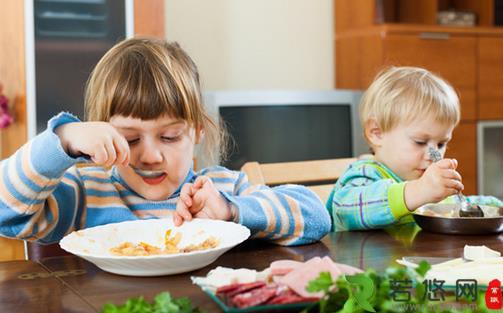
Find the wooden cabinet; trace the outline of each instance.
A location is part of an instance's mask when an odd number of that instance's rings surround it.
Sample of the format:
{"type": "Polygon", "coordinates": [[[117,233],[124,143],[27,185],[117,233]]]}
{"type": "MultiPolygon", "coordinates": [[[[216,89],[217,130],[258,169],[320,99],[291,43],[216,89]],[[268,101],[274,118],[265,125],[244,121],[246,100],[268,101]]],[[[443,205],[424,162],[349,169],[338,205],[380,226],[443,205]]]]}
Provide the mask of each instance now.
{"type": "Polygon", "coordinates": [[[451,84],[455,88],[459,95],[460,99],[462,116],[462,120],[474,120],[476,116],[476,39],[474,36],[458,35],[452,35],[448,33],[422,33],[400,34],[392,34],[383,38],[383,64],[388,65],[403,65],[424,67],[433,72],[439,74],[451,84]]]}
{"type": "MultiPolygon", "coordinates": [[[[27,132],[26,85],[27,79],[26,74],[25,53],[27,48],[25,44],[25,1],[15,0],[2,0],[2,12],[9,12],[3,15],[0,30],[0,72],[0,81],[4,87],[4,93],[9,99],[16,122],[7,128],[0,131],[0,155],[2,159],[11,155],[22,145],[27,141],[27,132]]],[[[164,0],[135,0],[134,5],[134,34],[140,35],[164,37],[164,0]]],[[[23,242],[15,240],[0,238],[0,261],[14,259],[24,259],[24,254],[23,242]]]]}
{"type": "Polygon", "coordinates": [[[478,44],[478,83],[479,105],[478,117],[482,120],[486,120],[503,119],[503,36],[499,37],[491,36],[480,36],[478,44]]]}
{"type": "Polygon", "coordinates": [[[411,31],[404,33],[395,33],[376,35],[371,34],[340,39],[336,41],[336,48],[339,55],[336,61],[336,76],[338,88],[365,89],[372,81],[377,72],[383,68],[390,65],[401,66],[417,66],[426,68],[431,71],[440,75],[452,84],[459,94],[461,103],[462,120],[476,120],[476,107],[477,79],[476,71],[477,39],[474,35],[466,36],[456,34],[452,35],[448,33],[428,33],[411,31]],[[362,54],[355,53],[361,47],[362,54]]]}
{"type": "Polygon", "coordinates": [[[454,87],[460,96],[462,120],[455,132],[447,154],[458,159],[461,173],[467,194],[477,193],[477,151],[476,124],[478,120],[503,119],[503,28],[494,27],[494,0],[464,1],[430,0],[415,1],[401,0],[334,0],[335,18],[335,66],[336,88],[366,89],[380,70],[389,65],[406,65],[423,67],[443,77],[454,87]],[[437,14],[440,10],[452,9],[473,11],[476,15],[478,25],[471,27],[437,26],[437,14]]]}

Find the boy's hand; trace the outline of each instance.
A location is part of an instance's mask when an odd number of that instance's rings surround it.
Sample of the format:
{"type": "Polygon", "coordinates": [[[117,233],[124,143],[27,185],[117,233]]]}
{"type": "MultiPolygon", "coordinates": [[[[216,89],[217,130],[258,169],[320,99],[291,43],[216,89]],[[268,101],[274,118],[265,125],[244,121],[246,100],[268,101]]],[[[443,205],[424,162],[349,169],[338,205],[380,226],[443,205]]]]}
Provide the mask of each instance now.
{"type": "Polygon", "coordinates": [[[461,175],[456,171],[457,165],[457,161],[454,159],[443,159],[430,165],[419,179],[407,182],[404,193],[405,202],[409,210],[412,211],[425,204],[430,203],[435,203],[443,200],[449,196],[453,195],[463,190],[464,187],[461,181],[461,175]]]}
{"type": "Polygon", "coordinates": [[[182,224],[184,220],[190,221],[193,217],[224,220],[227,221],[233,219],[231,205],[220,193],[214,186],[211,180],[205,176],[199,176],[194,183],[187,183],[182,187],[176,210],[173,215],[173,220],[175,225],[178,226],[182,224]]]}
{"type": "Polygon", "coordinates": [[[78,157],[84,155],[89,156],[94,163],[101,166],[108,167],[115,164],[127,166],[130,158],[130,152],[128,143],[124,137],[112,126],[108,123],[104,122],[76,122],[65,124],[56,128],[55,132],[60,139],[64,149],[71,157],[78,157]]]}

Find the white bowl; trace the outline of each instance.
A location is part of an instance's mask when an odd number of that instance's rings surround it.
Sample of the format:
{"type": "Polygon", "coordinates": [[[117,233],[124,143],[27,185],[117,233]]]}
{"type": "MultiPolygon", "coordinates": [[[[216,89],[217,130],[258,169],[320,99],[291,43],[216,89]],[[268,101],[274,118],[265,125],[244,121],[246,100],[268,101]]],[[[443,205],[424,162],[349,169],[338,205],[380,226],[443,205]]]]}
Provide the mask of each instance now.
{"type": "Polygon", "coordinates": [[[139,220],[103,225],[70,233],[60,241],[61,248],[71,253],[90,261],[103,270],[112,273],[131,276],[155,276],[182,273],[201,268],[213,262],[223,253],[247,239],[250,235],[250,230],[239,224],[217,220],[203,219],[195,219],[175,228],[171,218],[168,219],[159,219],[139,220]],[[197,244],[212,236],[219,239],[218,247],[205,250],[183,253],[143,256],[117,256],[110,253],[110,249],[128,241],[134,244],[144,242],[162,248],[164,247],[164,237],[167,229],[172,229],[172,235],[181,232],[182,238],[178,246],[183,247],[190,244],[197,244]]]}

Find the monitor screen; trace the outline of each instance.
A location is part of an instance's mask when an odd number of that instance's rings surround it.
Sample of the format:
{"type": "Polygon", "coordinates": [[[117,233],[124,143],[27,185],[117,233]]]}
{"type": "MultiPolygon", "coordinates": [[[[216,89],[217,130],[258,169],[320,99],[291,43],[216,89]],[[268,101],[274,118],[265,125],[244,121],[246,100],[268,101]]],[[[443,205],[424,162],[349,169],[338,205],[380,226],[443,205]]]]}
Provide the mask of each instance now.
{"type": "Polygon", "coordinates": [[[297,161],[351,157],[353,153],[352,140],[351,103],[345,104],[331,104],[257,105],[235,106],[223,106],[219,108],[220,117],[226,126],[231,138],[231,143],[227,160],[223,160],[222,165],[228,168],[238,170],[245,163],[249,161],[255,161],[263,163],[297,161]]]}

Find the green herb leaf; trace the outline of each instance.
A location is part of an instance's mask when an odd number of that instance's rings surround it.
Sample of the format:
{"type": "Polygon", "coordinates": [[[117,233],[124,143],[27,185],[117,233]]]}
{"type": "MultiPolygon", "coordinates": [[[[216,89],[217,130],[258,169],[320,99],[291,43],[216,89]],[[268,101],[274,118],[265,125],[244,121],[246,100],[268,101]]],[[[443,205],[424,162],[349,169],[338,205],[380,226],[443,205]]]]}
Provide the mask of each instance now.
{"type": "Polygon", "coordinates": [[[381,274],[377,274],[373,269],[367,269],[364,273],[358,274],[360,278],[355,278],[356,275],[344,277],[340,277],[335,281],[330,285],[328,277],[325,273],[314,280],[309,285],[313,291],[323,291],[324,295],[320,300],[317,305],[310,307],[307,311],[311,313],[365,313],[365,311],[385,313],[413,312],[426,313],[431,312],[454,313],[492,313],[485,307],[485,295],[484,290],[479,290],[476,308],[470,307],[456,307],[456,303],[461,305],[469,303],[465,301],[458,303],[454,295],[447,295],[445,301],[431,301],[424,296],[427,291],[425,286],[421,281],[431,267],[427,262],[421,262],[416,272],[402,267],[389,267],[381,274]],[[391,296],[395,291],[391,281],[401,281],[411,286],[410,300],[401,303],[391,296]],[[373,290],[373,297],[369,296],[371,290],[373,290]],[[453,307],[448,307],[450,302],[453,307]],[[371,287],[367,286],[370,282],[371,287]]]}
{"type": "Polygon", "coordinates": [[[364,274],[355,274],[357,275],[347,276],[346,279],[349,282],[354,286],[356,290],[353,289],[352,296],[360,307],[370,312],[375,312],[375,310],[369,302],[375,295],[375,289],[374,284],[371,278],[370,278],[364,274]]]}
{"type": "Polygon", "coordinates": [[[312,292],[318,292],[322,291],[326,293],[327,293],[334,283],[331,276],[330,272],[321,272],[317,278],[309,282],[306,288],[307,291],[312,292]]]}
{"type": "Polygon", "coordinates": [[[417,274],[418,274],[422,277],[425,277],[426,273],[431,269],[431,266],[427,261],[423,260],[418,264],[418,266],[415,270],[417,274]]]}
{"type": "Polygon", "coordinates": [[[193,308],[190,299],[186,297],[176,299],[172,298],[169,292],[162,292],[155,297],[153,302],[149,303],[142,297],[132,298],[128,299],[124,305],[105,304],[102,311],[104,313],[200,313],[201,311],[197,308],[193,308]]]}

